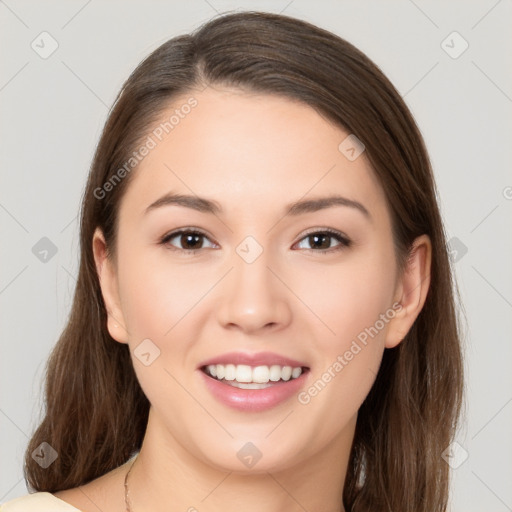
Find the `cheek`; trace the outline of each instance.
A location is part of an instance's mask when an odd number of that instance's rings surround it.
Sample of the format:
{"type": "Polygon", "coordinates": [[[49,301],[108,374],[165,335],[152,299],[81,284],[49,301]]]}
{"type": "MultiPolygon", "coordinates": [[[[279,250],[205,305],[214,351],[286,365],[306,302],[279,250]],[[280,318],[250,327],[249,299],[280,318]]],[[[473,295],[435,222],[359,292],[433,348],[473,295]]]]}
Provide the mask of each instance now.
{"type": "Polygon", "coordinates": [[[351,253],[335,264],[302,263],[302,268],[297,268],[290,276],[294,292],[307,306],[312,315],[307,315],[314,321],[318,320],[317,338],[322,345],[321,352],[331,358],[341,350],[345,349],[358,334],[371,327],[390,306],[394,288],[393,261],[381,247],[372,247],[362,251],[351,253]]]}
{"type": "Polygon", "coordinates": [[[211,286],[211,274],[208,278],[206,270],[199,272],[190,265],[176,265],[158,251],[150,251],[146,249],[125,251],[123,257],[119,259],[119,274],[120,292],[123,314],[128,332],[134,368],[139,382],[145,394],[153,405],[164,403],[170,396],[177,407],[182,403],[188,407],[192,405],[177,382],[183,380],[182,372],[188,372],[189,368],[186,364],[190,347],[196,337],[194,316],[201,298],[211,286]],[[146,361],[142,355],[146,353],[150,354],[146,361]]]}
{"type": "Polygon", "coordinates": [[[394,288],[393,257],[386,257],[386,251],[376,250],[362,252],[356,257],[348,259],[342,264],[323,269],[321,273],[310,272],[308,279],[301,279],[299,289],[304,301],[321,321],[316,329],[316,368],[310,379],[310,385],[298,399],[302,405],[321,411],[328,418],[333,418],[331,423],[328,419],[322,428],[333,432],[338,424],[343,424],[356,412],[372,386],[382,359],[385,336],[389,323],[394,316],[391,301],[394,288]]]}
{"type": "Polygon", "coordinates": [[[128,255],[126,252],[119,269],[120,294],[122,302],[123,313],[131,338],[153,336],[158,339],[163,339],[170,336],[170,331],[187,316],[193,314],[194,308],[208,292],[215,280],[211,270],[207,265],[195,265],[184,262],[177,263],[171,261],[170,255],[166,254],[164,249],[152,251],[131,251],[128,255]]]}

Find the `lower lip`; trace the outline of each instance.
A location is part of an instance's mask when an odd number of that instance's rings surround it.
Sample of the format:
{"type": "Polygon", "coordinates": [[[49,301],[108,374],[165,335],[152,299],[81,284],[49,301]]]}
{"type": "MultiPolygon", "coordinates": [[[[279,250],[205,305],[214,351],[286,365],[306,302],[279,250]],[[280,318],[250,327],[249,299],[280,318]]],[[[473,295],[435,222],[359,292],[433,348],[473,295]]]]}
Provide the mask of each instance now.
{"type": "Polygon", "coordinates": [[[204,371],[198,370],[202,376],[207,387],[214,397],[222,403],[237,410],[248,412],[257,412],[270,409],[282,403],[298,392],[304,384],[309,370],[304,371],[299,377],[286,381],[278,381],[271,386],[263,389],[242,389],[225,384],[212,377],[208,376],[204,371]]]}

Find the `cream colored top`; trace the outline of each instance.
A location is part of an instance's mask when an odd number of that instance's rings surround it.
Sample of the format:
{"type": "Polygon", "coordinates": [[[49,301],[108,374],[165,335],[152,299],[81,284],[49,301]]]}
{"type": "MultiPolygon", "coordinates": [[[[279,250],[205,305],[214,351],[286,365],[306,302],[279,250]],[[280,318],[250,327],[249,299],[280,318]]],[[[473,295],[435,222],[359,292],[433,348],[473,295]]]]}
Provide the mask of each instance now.
{"type": "Polygon", "coordinates": [[[48,492],[35,492],[9,501],[0,505],[0,512],[80,512],[79,510],[48,492]]]}

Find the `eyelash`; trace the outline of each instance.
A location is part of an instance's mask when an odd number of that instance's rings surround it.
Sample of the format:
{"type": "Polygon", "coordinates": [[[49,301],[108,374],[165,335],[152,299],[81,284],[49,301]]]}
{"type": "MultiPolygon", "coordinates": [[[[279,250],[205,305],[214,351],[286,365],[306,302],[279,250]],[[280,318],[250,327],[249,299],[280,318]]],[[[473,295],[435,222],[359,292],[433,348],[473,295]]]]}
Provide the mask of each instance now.
{"type": "MultiPolygon", "coordinates": [[[[322,229],[316,229],[306,233],[297,243],[298,243],[310,236],[317,234],[327,235],[332,238],[334,238],[340,243],[337,246],[326,249],[301,249],[309,252],[318,253],[325,255],[350,247],[353,244],[351,240],[339,231],[329,228],[322,229]]],[[[189,255],[193,255],[205,248],[195,249],[183,249],[172,246],[169,241],[179,235],[185,234],[201,236],[208,238],[206,234],[201,231],[194,228],[184,228],[167,234],[160,240],[160,244],[168,247],[172,250],[181,251],[189,255]]]]}

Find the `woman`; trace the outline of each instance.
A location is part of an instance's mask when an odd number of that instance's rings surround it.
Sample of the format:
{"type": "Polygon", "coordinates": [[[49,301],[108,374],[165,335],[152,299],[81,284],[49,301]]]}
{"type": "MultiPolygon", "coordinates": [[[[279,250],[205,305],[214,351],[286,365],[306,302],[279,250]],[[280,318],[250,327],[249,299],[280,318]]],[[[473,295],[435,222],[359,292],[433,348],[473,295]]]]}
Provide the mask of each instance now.
{"type": "Polygon", "coordinates": [[[462,396],[462,365],[451,272],[433,175],[423,139],[407,107],[387,78],[365,55],[341,38],[301,20],[269,13],[243,12],[217,17],[192,34],[170,39],[142,62],[125,83],[108,118],[96,152],[83,199],[79,277],[69,321],[49,360],[46,384],[46,415],[26,451],[25,475],[32,494],[3,505],[1,512],[36,510],[138,512],[146,510],[253,511],[446,511],[450,469],[441,456],[454,437],[462,396]]]}

